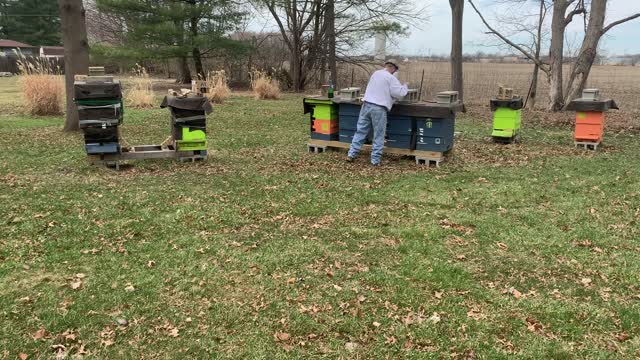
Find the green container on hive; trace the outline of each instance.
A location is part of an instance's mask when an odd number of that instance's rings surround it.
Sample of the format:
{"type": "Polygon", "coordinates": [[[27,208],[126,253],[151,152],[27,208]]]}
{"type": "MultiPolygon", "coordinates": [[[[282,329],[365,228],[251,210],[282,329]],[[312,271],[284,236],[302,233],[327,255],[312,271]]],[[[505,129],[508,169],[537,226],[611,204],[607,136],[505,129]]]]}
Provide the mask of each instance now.
{"type": "Polygon", "coordinates": [[[494,111],[493,128],[492,135],[493,137],[508,138],[512,138],[518,135],[521,127],[521,117],[522,109],[515,110],[510,108],[500,107],[494,111]]]}
{"type": "Polygon", "coordinates": [[[310,98],[304,98],[304,104],[312,108],[311,115],[312,119],[329,120],[338,120],[338,108],[336,104],[331,100],[319,98],[318,99],[310,98]]]}
{"type": "Polygon", "coordinates": [[[182,140],[176,140],[177,150],[180,151],[186,151],[207,150],[208,143],[206,139],[206,134],[204,131],[191,129],[192,128],[182,127],[182,140]]]}

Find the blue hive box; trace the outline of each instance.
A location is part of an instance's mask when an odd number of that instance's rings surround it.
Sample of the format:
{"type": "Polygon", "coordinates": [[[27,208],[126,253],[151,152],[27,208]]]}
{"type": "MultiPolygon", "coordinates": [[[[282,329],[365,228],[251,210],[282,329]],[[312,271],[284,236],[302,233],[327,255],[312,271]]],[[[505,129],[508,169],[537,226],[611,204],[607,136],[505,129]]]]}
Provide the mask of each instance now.
{"type": "MultiPolygon", "coordinates": [[[[360,112],[361,106],[360,104],[344,103],[340,103],[338,108],[339,112],[339,142],[351,143],[354,135],[357,129],[357,124],[360,112]]],[[[371,133],[369,139],[371,138],[371,133]]]]}
{"type": "Polygon", "coordinates": [[[413,149],[413,147],[415,136],[415,119],[411,117],[392,114],[388,114],[387,118],[386,141],[385,146],[394,148],[413,149]]]}
{"type": "Polygon", "coordinates": [[[455,118],[418,118],[416,121],[416,150],[443,152],[449,151],[453,147],[454,139],[455,118]]]}

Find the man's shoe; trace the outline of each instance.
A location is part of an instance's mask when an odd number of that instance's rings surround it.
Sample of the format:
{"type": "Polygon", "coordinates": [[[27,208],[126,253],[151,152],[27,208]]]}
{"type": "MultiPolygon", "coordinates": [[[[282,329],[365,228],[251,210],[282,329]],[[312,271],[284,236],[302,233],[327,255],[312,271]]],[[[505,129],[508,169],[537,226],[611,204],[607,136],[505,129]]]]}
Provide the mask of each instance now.
{"type": "Polygon", "coordinates": [[[355,158],[350,156],[347,156],[347,162],[351,162],[350,163],[354,162],[355,158]]]}
{"type": "Polygon", "coordinates": [[[374,167],[379,167],[382,165],[379,163],[372,163],[370,164],[374,167]]]}

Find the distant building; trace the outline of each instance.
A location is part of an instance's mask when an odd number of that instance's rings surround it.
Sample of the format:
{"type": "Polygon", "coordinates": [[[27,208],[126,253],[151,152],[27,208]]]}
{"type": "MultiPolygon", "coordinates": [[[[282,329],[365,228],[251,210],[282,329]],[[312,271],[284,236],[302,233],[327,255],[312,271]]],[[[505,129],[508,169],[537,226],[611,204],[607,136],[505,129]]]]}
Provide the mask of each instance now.
{"type": "Polygon", "coordinates": [[[40,57],[49,58],[54,58],[59,59],[64,58],[64,47],[58,46],[43,46],[41,47],[40,48],[40,57]]]}
{"type": "Polygon", "coordinates": [[[11,40],[0,39],[0,56],[15,56],[15,52],[19,52],[26,56],[31,56],[38,55],[38,48],[30,45],[15,41],[11,40]]]}

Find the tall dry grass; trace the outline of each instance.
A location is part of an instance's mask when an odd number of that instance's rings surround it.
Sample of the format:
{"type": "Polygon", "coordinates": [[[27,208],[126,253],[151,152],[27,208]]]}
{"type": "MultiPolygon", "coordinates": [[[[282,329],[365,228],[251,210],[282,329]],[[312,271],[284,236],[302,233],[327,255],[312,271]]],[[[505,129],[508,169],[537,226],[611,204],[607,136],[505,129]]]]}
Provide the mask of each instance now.
{"type": "Polygon", "coordinates": [[[280,95],[280,87],[278,81],[274,79],[270,76],[264,71],[258,70],[253,70],[251,73],[251,86],[256,98],[259,99],[278,99],[280,95]]]}
{"type": "Polygon", "coordinates": [[[63,110],[65,94],[63,81],[60,68],[53,68],[47,59],[40,59],[29,61],[23,56],[19,56],[17,63],[20,70],[21,76],[18,83],[24,98],[24,104],[26,112],[31,115],[40,116],[44,116],[59,115],[63,114],[63,110]]]}
{"type": "Polygon", "coordinates": [[[128,84],[125,94],[125,102],[127,106],[138,108],[151,108],[154,104],[154,95],[152,89],[152,82],[147,71],[143,66],[137,64],[132,71],[132,75],[129,79],[128,84]]]}
{"type": "Polygon", "coordinates": [[[224,70],[208,72],[205,80],[208,91],[206,95],[210,101],[216,104],[221,104],[228,98],[231,93],[231,91],[228,85],[228,80],[226,74],[224,70]]]}

